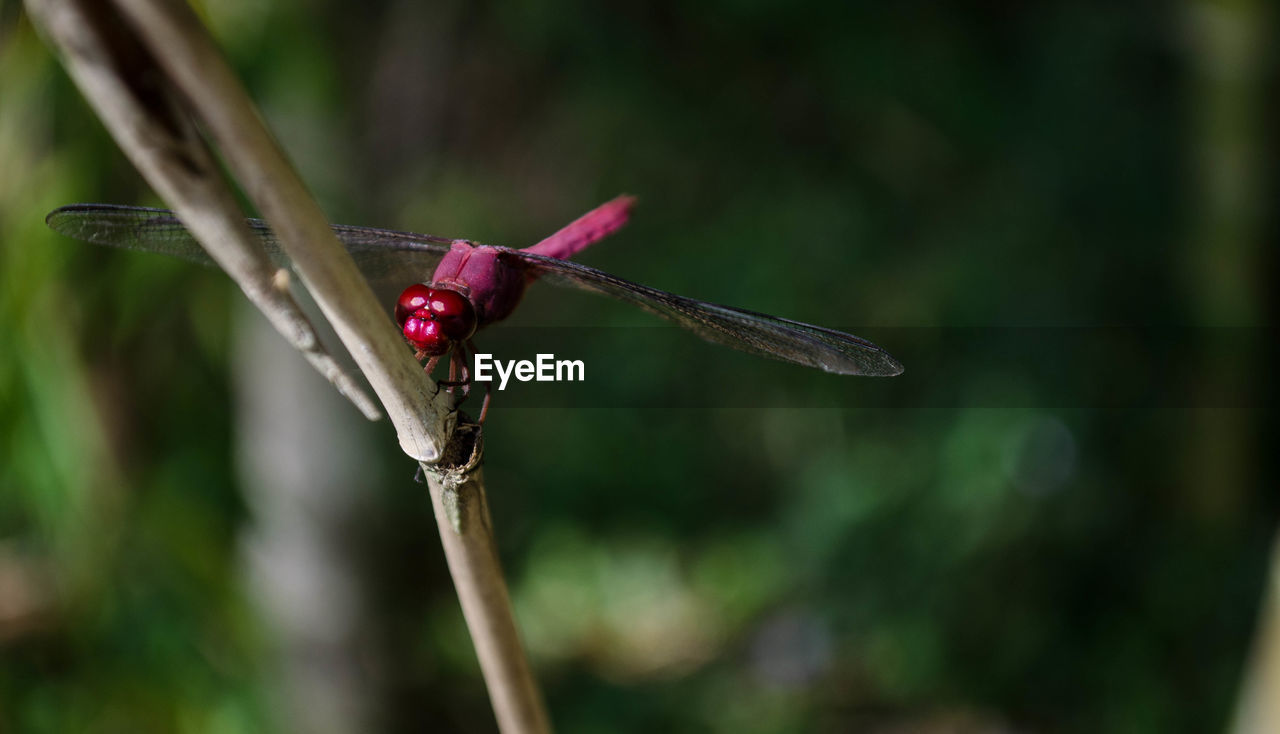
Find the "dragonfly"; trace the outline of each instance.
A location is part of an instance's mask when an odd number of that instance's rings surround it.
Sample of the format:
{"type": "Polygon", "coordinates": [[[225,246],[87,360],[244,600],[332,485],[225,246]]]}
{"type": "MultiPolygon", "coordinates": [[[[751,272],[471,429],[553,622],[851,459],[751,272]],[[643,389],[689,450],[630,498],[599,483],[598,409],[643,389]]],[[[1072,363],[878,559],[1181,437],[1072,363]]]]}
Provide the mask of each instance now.
{"type": "MultiPolygon", "coordinates": [[[[393,314],[407,341],[430,375],[444,355],[450,355],[448,386],[469,387],[467,356],[476,352],[472,337],[477,330],[511,315],[530,283],[541,281],[610,296],[669,320],[708,341],[767,358],[846,375],[891,376],[903,373],[903,366],[885,350],[865,339],[832,329],[681,296],[627,280],[571,260],[578,252],[616,232],[628,222],[635,198],[621,196],[600,205],[533,246],[522,249],[482,244],[469,240],[364,226],[332,225],[332,229],[368,280],[376,284],[395,278],[408,285],[397,300],[393,314]],[[418,280],[430,271],[430,280],[418,280]]],[[[215,263],[173,212],[163,209],[107,204],[72,204],[53,210],[45,221],[56,232],[90,243],[172,256],[209,266],[215,263]]],[[[262,219],[249,219],[248,225],[276,265],[288,267],[288,259],[275,235],[262,219]]],[[[487,412],[490,396],[486,395],[481,421],[487,412]]]]}

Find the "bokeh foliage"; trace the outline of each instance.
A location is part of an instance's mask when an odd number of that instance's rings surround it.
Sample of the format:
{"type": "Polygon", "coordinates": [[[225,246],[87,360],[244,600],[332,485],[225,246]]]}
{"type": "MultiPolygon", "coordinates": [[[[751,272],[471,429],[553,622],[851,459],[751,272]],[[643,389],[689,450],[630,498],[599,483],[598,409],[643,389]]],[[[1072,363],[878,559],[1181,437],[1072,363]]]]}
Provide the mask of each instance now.
{"type": "MultiPolygon", "coordinates": [[[[1254,626],[1278,504],[1261,462],[1276,394],[1265,378],[1267,192],[1274,175],[1259,89],[1275,75],[1260,6],[1044,3],[1022,9],[989,4],[443,2],[305,3],[223,0],[199,8],[332,218],[517,245],[534,241],[596,203],[625,190],[642,201],[631,226],[582,258],[594,266],[683,294],[845,328],[878,340],[908,366],[900,379],[858,381],[770,365],[661,329],[624,306],[535,288],[511,323],[481,336],[498,357],[531,340],[592,335],[588,379],[566,408],[499,397],[486,431],[491,501],[520,619],[561,731],[931,731],[948,724],[975,731],[1201,732],[1227,723],[1254,626]]],[[[215,271],[74,244],[44,230],[43,213],[72,200],[156,204],[13,3],[0,4],[0,318],[0,730],[29,731],[289,731],[274,712],[274,647],[243,581],[241,535],[254,520],[237,473],[230,337],[235,290],[215,271]]],[[[368,526],[353,532],[371,597],[367,648],[376,718],[386,730],[491,730],[492,717],[440,554],[426,496],[384,426],[371,428],[368,526]]]]}

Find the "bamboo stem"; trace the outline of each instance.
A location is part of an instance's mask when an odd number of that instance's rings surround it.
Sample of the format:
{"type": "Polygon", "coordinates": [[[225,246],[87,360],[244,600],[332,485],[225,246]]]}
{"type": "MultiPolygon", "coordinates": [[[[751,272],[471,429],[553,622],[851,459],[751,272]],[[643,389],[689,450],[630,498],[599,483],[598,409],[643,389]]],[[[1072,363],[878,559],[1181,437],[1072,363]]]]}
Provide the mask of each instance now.
{"type": "Polygon", "coordinates": [[[539,691],[521,644],[496,548],[480,462],[483,449],[479,426],[469,425],[466,430],[459,428],[443,462],[432,467],[424,465],[441,540],[497,719],[501,732],[550,732],[550,723],[539,691]]]}
{"type": "Polygon", "coordinates": [[[430,463],[436,461],[456,419],[447,396],[442,396],[412,359],[369,286],[331,230],[320,209],[262,121],[248,95],[199,20],[185,3],[168,0],[115,0],[117,5],[227,160],[230,169],[275,232],[313,297],[383,404],[397,430],[402,449],[412,458],[430,463]]]}
{"type": "MultiPolygon", "coordinates": [[[[314,331],[279,283],[259,243],[253,238],[193,119],[211,136],[256,206],[262,211],[308,288],[381,400],[397,430],[402,449],[426,469],[446,555],[502,732],[549,732],[548,718],[519,639],[496,549],[479,464],[483,452],[478,426],[458,423],[448,393],[439,390],[411,358],[382,309],[258,115],[250,99],[189,7],[173,0],[115,0],[127,23],[109,5],[91,0],[25,0],[29,10],[62,55],[64,65],[123,150],[215,259],[282,333],[359,406],[358,391],[321,349],[314,331]]],[[[365,397],[363,413],[376,413],[365,397]]]]}
{"type": "Polygon", "coordinates": [[[118,18],[100,4],[91,2],[30,0],[28,7],[53,46],[60,51],[64,66],[104,124],[137,169],[178,214],[223,269],[227,271],[281,335],[369,419],[381,417],[377,407],[325,350],[310,322],[286,290],[278,286],[274,268],[248,227],[206,144],[162,77],[155,72],[154,61],[118,18]]]}

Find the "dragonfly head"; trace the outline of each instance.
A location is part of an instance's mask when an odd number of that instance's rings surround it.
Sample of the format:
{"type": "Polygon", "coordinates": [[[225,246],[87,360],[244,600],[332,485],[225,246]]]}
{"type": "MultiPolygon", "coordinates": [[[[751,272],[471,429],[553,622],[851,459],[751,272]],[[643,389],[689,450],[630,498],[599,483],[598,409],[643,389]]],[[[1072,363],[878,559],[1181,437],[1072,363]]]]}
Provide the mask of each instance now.
{"type": "Polygon", "coordinates": [[[410,286],[403,291],[397,301],[395,316],[407,341],[417,349],[428,355],[437,356],[448,353],[455,343],[467,340],[477,329],[477,317],[473,306],[467,296],[452,288],[438,284],[434,287],[419,283],[410,286]]]}

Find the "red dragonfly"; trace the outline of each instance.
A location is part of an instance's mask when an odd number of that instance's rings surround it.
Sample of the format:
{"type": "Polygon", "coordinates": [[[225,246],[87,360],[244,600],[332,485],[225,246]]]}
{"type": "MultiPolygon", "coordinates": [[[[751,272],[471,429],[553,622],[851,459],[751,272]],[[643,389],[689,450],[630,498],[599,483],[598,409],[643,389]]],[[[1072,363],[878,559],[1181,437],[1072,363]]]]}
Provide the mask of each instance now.
{"type": "MultiPolygon", "coordinates": [[[[441,357],[451,352],[449,385],[467,384],[467,353],[476,351],[470,339],[476,330],[507,317],[518,304],[528,283],[539,280],[605,294],[626,301],[678,324],[709,341],[757,355],[844,375],[893,376],[904,371],[899,362],[875,344],[847,333],[741,309],[691,299],[628,281],[567,259],[626,224],[634,199],[624,195],[601,205],[535,245],[522,250],[424,234],[358,226],[334,225],[333,229],[368,279],[378,282],[392,275],[406,282],[432,269],[432,280],[408,286],[397,301],[395,316],[406,338],[431,372],[441,357]]],[[[212,266],[213,261],[173,213],[168,210],[117,205],[77,204],[57,208],[46,217],[47,224],[59,233],[96,244],[165,254],[212,266]]],[[[288,262],[273,233],[261,219],[247,221],[275,263],[284,266],[288,262]]],[[[488,407],[487,395],[481,421],[488,407]]]]}

